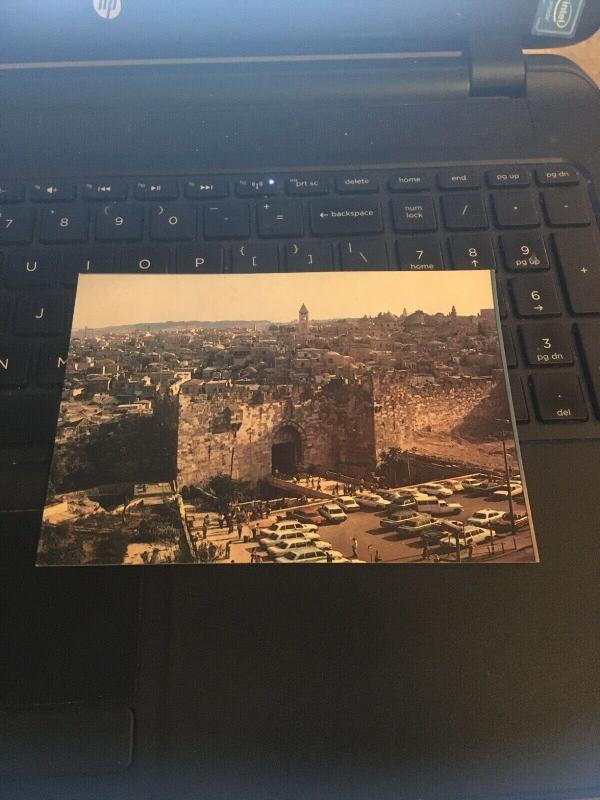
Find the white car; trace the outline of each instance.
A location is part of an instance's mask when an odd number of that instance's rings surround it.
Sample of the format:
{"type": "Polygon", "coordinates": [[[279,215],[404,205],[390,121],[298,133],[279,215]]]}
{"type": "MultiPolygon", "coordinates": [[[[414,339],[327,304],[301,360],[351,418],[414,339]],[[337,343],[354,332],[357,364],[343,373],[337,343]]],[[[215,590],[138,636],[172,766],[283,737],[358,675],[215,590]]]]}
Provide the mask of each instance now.
{"type": "Polygon", "coordinates": [[[398,502],[403,496],[404,492],[401,492],[393,490],[381,490],[379,493],[382,498],[388,500],[392,503],[398,502]]]}
{"type": "Polygon", "coordinates": [[[463,490],[480,486],[486,482],[485,476],[482,476],[478,478],[467,478],[462,480],[463,490]]]}
{"type": "Polygon", "coordinates": [[[293,537],[295,538],[285,539],[279,542],[267,546],[267,552],[272,557],[283,556],[288,550],[293,549],[305,548],[311,546],[311,541],[303,537],[293,537]]]}
{"type": "Polygon", "coordinates": [[[463,507],[460,503],[452,502],[454,503],[449,503],[444,500],[439,500],[436,508],[433,508],[428,512],[435,516],[450,516],[459,514],[463,511],[463,507]]]}
{"type": "Polygon", "coordinates": [[[312,524],[305,524],[294,521],[287,521],[283,522],[277,522],[268,527],[264,528],[262,532],[268,534],[260,540],[260,544],[266,548],[284,540],[301,537],[311,540],[321,538],[317,532],[317,526],[312,524]]]}
{"type": "MultiPolygon", "coordinates": [[[[511,497],[516,497],[523,494],[522,484],[518,482],[512,482],[512,480],[509,484],[511,492],[511,497]]],[[[495,490],[492,494],[492,498],[499,500],[504,500],[508,498],[508,489],[504,488],[495,490]]]]}
{"type": "Polygon", "coordinates": [[[440,483],[428,483],[418,486],[419,490],[424,493],[439,498],[448,497],[453,494],[453,490],[445,486],[440,483]]]}
{"type": "Polygon", "coordinates": [[[441,485],[452,490],[454,492],[460,492],[464,491],[464,487],[462,482],[457,479],[449,479],[442,481],[440,481],[441,485]]]}
{"type": "Polygon", "coordinates": [[[357,511],[361,508],[356,501],[352,496],[348,495],[344,495],[337,498],[337,503],[345,513],[357,511]]]}
{"type": "Polygon", "coordinates": [[[472,525],[477,526],[489,527],[491,525],[502,517],[504,512],[496,509],[480,509],[467,518],[466,522],[472,525]]]}
{"type": "MultiPolygon", "coordinates": [[[[458,538],[459,546],[464,548],[471,544],[479,544],[488,541],[490,537],[490,531],[480,527],[471,525],[465,525],[463,532],[458,538]]],[[[440,545],[451,548],[456,548],[456,535],[449,534],[439,539],[440,545]]]]}
{"type": "Polygon", "coordinates": [[[330,502],[323,505],[318,508],[318,512],[329,522],[340,523],[347,519],[347,515],[338,504],[334,502],[330,502]]]}
{"type": "Polygon", "coordinates": [[[332,544],[325,540],[319,539],[312,542],[312,546],[316,547],[323,551],[332,550],[332,544]]]}
{"type": "Polygon", "coordinates": [[[357,495],[356,500],[361,507],[369,509],[383,509],[391,504],[389,500],[386,500],[377,494],[373,493],[364,493],[357,495]]]}
{"type": "Polygon", "coordinates": [[[318,563],[324,561],[323,551],[317,548],[311,547],[304,547],[306,548],[291,549],[281,556],[275,558],[275,563],[288,564],[295,564],[318,563]]]}
{"type": "Polygon", "coordinates": [[[328,550],[325,554],[323,558],[319,559],[318,563],[348,563],[348,559],[344,557],[342,553],[338,551],[332,550],[328,550]]]}

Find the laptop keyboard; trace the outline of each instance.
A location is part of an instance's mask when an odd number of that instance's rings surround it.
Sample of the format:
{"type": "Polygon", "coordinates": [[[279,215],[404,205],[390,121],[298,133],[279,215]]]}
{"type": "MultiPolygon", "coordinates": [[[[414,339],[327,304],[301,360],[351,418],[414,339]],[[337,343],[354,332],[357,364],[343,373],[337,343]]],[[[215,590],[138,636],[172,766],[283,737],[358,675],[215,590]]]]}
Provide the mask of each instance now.
{"type": "Polygon", "coordinates": [[[0,181],[0,477],[13,476],[0,491],[0,508],[27,508],[41,503],[57,414],[77,276],[81,273],[260,273],[304,271],[495,269],[514,407],[522,440],[600,438],[600,236],[588,180],[576,167],[564,164],[492,165],[250,175],[110,178],[0,181]]]}

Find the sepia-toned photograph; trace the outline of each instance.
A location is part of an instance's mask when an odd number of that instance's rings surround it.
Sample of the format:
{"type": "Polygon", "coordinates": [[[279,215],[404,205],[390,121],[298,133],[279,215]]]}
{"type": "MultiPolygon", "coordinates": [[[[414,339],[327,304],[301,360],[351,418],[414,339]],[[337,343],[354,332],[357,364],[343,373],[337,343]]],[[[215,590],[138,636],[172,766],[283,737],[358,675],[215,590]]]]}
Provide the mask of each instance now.
{"type": "Polygon", "coordinates": [[[38,566],[207,564],[395,564],[454,565],[535,562],[538,556],[508,390],[491,274],[485,271],[429,273],[391,272],[237,275],[82,275],[79,280],[59,418],[37,556],[38,566]]]}

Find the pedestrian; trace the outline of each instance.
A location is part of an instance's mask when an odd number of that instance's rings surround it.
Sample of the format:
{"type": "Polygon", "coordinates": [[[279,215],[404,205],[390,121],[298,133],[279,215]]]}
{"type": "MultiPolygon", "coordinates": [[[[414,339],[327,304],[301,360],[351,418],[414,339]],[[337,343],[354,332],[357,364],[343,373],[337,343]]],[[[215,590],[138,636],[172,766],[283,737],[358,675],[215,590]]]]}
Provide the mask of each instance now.
{"type": "Polygon", "coordinates": [[[424,541],[422,552],[422,560],[429,560],[430,558],[430,553],[429,546],[427,541],[424,541]]]}
{"type": "Polygon", "coordinates": [[[206,540],[207,536],[208,528],[206,521],[204,521],[202,527],[203,540],[206,540]]]}
{"type": "Polygon", "coordinates": [[[234,530],[234,526],[233,521],[230,517],[228,524],[228,532],[230,536],[233,535],[234,530]]]}
{"type": "Polygon", "coordinates": [[[211,561],[215,559],[215,557],[217,550],[216,545],[212,542],[211,542],[208,547],[208,551],[209,557],[211,561]]]}
{"type": "Polygon", "coordinates": [[[358,541],[356,537],[354,537],[356,536],[352,537],[352,548],[353,558],[358,558],[358,541]]]}
{"type": "Polygon", "coordinates": [[[378,550],[376,548],[374,560],[376,564],[377,563],[380,563],[382,560],[378,550]]]}
{"type": "Polygon", "coordinates": [[[339,486],[336,482],[333,488],[333,492],[334,496],[338,496],[339,494],[339,486]]]}
{"type": "Polygon", "coordinates": [[[321,479],[319,478],[318,477],[317,482],[316,489],[317,491],[321,491],[321,479]]]}
{"type": "Polygon", "coordinates": [[[226,542],[225,549],[225,558],[229,560],[231,553],[231,544],[229,540],[226,542]]]}
{"type": "Polygon", "coordinates": [[[326,562],[329,563],[333,563],[333,556],[331,552],[332,551],[327,550],[326,553],[326,562]]]}
{"type": "Polygon", "coordinates": [[[224,528],[223,527],[224,521],[224,515],[220,512],[218,516],[218,524],[220,529],[224,528]]]}
{"type": "Polygon", "coordinates": [[[242,540],[243,525],[241,521],[242,520],[238,520],[237,525],[238,540],[242,540]]]}
{"type": "Polygon", "coordinates": [[[260,527],[258,523],[259,522],[256,522],[252,529],[252,535],[254,540],[258,540],[260,532],[260,527]]]}
{"type": "Polygon", "coordinates": [[[208,513],[205,516],[203,521],[206,526],[208,527],[210,523],[210,517],[208,513]]]}
{"type": "Polygon", "coordinates": [[[473,542],[470,540],[468,543],[467,548],[468,556],[468,560],[472,560],[473,554],[473,542]]]}

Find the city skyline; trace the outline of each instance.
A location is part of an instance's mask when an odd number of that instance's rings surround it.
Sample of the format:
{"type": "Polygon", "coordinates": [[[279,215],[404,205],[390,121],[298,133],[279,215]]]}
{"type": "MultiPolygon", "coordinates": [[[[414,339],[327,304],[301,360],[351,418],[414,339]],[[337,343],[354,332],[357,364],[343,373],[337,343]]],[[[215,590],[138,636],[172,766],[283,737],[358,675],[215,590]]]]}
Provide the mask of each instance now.
{"type": "Polygon", "coordinates": [[[454,305],[459,315],[477,315],[481,309],[494,307],[491,274],[487,271],[428,273],[384,272],[374,273],[366,272],[309,274],[303,273],[252,275],[120,275],[118,281],[107,275],[80,275],[72,330],[103,328],[149,323],[182,322],[193,320],[212,322],[231,320],[252,322],[265,319],[276,324],[297,321],[299,305],[306,304],[313,320],[320,320],[369,316],[388,311],[399,316],[406,307],[409,314],[418,309],[428,313],[448,313],[454,305]]]}

